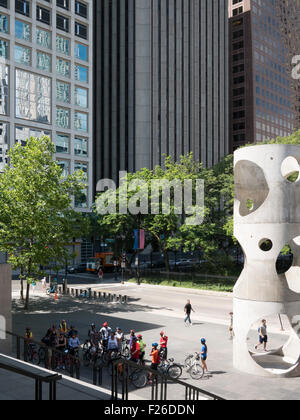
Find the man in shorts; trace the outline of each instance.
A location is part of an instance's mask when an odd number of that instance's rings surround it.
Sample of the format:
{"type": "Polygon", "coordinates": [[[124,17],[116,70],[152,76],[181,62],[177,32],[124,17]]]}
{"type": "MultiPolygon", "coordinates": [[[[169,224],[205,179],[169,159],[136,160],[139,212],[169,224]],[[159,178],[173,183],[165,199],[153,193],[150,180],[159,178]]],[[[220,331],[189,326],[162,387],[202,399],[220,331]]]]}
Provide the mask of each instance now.
{"type": "Polygon", "coordinates": [[[259,342],[255,347],[256,351],[262,344],[264,347],[264,351],[267,352],[268,335],[267,334],[267,324],[266,320],[262,320],[262,322],[261,326],[258,331],[259,333],[259,342]]]}

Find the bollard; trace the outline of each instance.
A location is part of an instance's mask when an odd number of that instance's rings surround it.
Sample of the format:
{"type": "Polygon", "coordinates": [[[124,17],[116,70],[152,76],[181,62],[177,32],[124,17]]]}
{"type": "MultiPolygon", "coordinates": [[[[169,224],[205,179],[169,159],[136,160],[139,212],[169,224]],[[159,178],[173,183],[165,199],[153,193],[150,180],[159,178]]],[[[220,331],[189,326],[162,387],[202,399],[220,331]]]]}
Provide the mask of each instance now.
{"type": "Polygon", "coordinates": [[[114,303],[117,302],[117,296],[115,293],[113,296],[113,301],[114,303]]]}
{"type": "Polygon", "coordinates": [[[94,299],[97,299],[97,292],[94,292],[93,297],[94,295],[94,299]]]}
{"type": "Polygon", "coordinates": [[[77,288],[75,292],[76,296],[77,298],[79,295],[79,290],[77,288]]]}
{"type": "Polygon", "coordinates": [[[103,295],[103,299],[105,302],[106,298],[106,293],[104,291],[103,295]]]}
{"type": "Polygon", "coordinates": [[[119,303],[122,304],[123,302],[123,296],[121,295],[119,295],[119,303]]]}

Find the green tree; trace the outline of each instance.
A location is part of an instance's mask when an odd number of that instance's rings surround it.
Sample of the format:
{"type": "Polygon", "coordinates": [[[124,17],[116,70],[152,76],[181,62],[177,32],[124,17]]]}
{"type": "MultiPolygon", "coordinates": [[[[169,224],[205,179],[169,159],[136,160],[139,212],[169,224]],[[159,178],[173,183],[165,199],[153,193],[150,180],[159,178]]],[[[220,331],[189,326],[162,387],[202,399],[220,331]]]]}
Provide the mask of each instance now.
{"type": "Polygon", "coordinates": [[[23,280],[27,279],[25,306],[27,310],[29,303],[30,284],[42,274],[40,268],[55,260],[61,262],[66,261],[69,257],[69,252],[66,246],[84,225],[81,216],[72,209],[72,196],[84,188],[83,173],[79,172],[67,177],[63,178],[61,169],[54,160],[55,146],[48,137],[39,138],[29,138],[24,148],[19,144],[15,145],[9,152],[9,164],[0,176],[0,251],[8,253],[10,262],[14,269],[20,269],[21,275],[21,297],[24,298],[23,291],[23,280]]]}

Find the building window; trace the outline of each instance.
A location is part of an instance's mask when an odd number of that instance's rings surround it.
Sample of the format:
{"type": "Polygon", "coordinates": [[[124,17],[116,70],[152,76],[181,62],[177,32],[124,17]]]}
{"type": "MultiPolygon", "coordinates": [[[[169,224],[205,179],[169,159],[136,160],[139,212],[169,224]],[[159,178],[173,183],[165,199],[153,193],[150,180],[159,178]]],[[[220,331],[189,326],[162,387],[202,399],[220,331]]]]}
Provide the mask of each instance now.
{"type": "Polygon", "coordinates": [[[0,114],[4,115],[8,115],[9,104],[8,100],[9,96],[8,97],[9,87],[9,67],[3,64],[0,64],[0,114]]]}
{"type": "Polygon", "coordinates": [[[48,78],[33,74],[23,70],[16,69],[16,117],[42,123],[51,124],[51,80],[48,78]]]}
{"type": "Polygon", "coordinates": [[[7,123],[1,122],[0,123],[0,172],[3,171],[8,162],[7,156],[8,148],[9,129],[9,125],[7,123]]]}
{"type": "Polygon", "coordinates": [[[69,10],[69,0],[56,0],[56,4],[57,6],[67,10],[69,10]]]}
{"type": "Polygon", "coordinates": [[[50,25],[51,21],[51,14],[50,10],[43,8],[44,7],[37,6],[36,11],[36,16],[37,20],[48,25],[50,25]]]}
{"type": "Polygon", "coordinates": [[[87,157],[88,153],[88,140],[84,138],[75,137],[74,144],[74,153],[76,156],[80,156],[87,157]]]}
{"type": "Polygon", "coordinates": [[[15,53],[15,61],[20,64],[30,66],[31,64],[31,49],[29,48],[23,47],[19,45],[15,45],[14,49],[15,53]]]}
{"type": "Polygon", "coordinates": [[[15,132],[16,143],[20,143],[23,146],[27,145],[26,144],[28,139],[32,137],[37,138],[41,138],[44,136],[51,138],[51,134],[50,131],[44,131],[22,126],[16,126],[16,134],[15,132]]]}
{"type": "Polygon", "coordinates": [[[70,49],[70,41],[67,39],[57,35],[56,38],[56,48],[57,52],[67,55],[69,55],[70,49]]]}
{"type": "Polygon", "coordinates": [[[37,68],[44,71],[51,72],[51,56],[45,53],[39,52],[37,52],[37,68]]]}
{"type": "Polygon", "coordinates": [[[29,1],[23,0],[15,0],[15,10],[16,12],[26,16],[29,17],[30,17],[30,5],[29,1]]]}
{"type": "Polygon", "coordinates": [[[88,90],[83,88],[77,87],[75,87],[75,105],[85,108],[89,107],[88,106],[88,90]]]}
{"type": "Polygon", "coordinates": [[[87,5],[81,2],[76,0],[75,3],[75,12],[76,14],[85,18],[87,18],[88,10],[88,9],[87,5]]]}
{"type": "Polygon", "coordinates": [[[8,17],[6,15],[0,14],[0,32],[4,33],[8,33],[8,17]]]}
{"type": "Polygon", "coordinates": [[[51,47],[51,36],[50,32],[41,29],[37,29],[36,32],[36,38],[37,44],[44,48],[50,49],[51,47]]]}
{"type": "Polygon", "coordinates": [[[8,0],[0,0],[0,5],[1,7],[8,8],[8,0]]]}
{"type": "Polygon", "coordinates": [[[30,25],[21,21],[17,20],[15,20],[15,37],[18,39],[24,40],[30,42],[31,40],[31,29],[30,25]]]}
{"type": "Polygon", "coordinates": [[[84,67],[77,64],[75,64],[75,79],[78,81],[86,83],[88,82],[88,69],[84,67]]]}
{"type": "Polygon", "coordinates": [[[56,111],[56,126],[64,129],[68,129],[70,126],[70,111],[66,109],[61,108],[57,108],[56,111]]]}
{"type": "Polygon", "coordinates": [[[3,58],[8,59],[8,55],[9,47],[8,41],[2,40],[0,38],[0,58],[3,58]]]}
{"type": "Polygon", "coordinates": [[[88,194],[87,189],[83,189],[80,193],[76,194],[75,195],[75,207],[77,208],[86,209],[88,206],[88,194]]]}
{"type": "Polygon", "coordinates": [[[63,160],[57,160],[56,162],[59,167],[60,167],[62,171],[62,175],[65,179],[70,173],[70,165],[69,161],[63,160]]]}
{"type": "Polygon", "coordinates": [[[59,29],[66,32],[69,32],[69,19],[67,17],[57,14],[56,19],[56,25],[57,29],[59,29]]]}
{"type": "Polygon", "coordinates": [[[82,171],[84,174],[84,180],[87,180],[88,178],[88,164],[83,162],[75,162],[74,167],[74,171],[82,171]]]}
{"type": "Polygon", "coordinates": [[[70,78],[70,64],[69,62],[62,59],[57,59],[56,64],[56,70],[58,74],[64,77],[70,78]]]}
{"type": "Polygon", "coordinates": [[[88,119],[88,115],[83,113],[77,112],[75,112],[74,121],[74,126],[75,130],[80,131],[87,132],[88,130],[88,125],[87,121],[88,119]]]}
{"type": "Polygon", "coordinates": [[[58,134],[57,132],[56,137],[56,153],[65,154],[69,154],[69,147],[70,139],[68,135],[62,134],[58,134]]]}
{"type": "Polygon", "coordinates": [[[70,85],[59,81],[57,81],[56,84],[56,97],[57,101],[68,103],[70,102],[70,85]]]}
{"type": "Polygon", "coordinates": [[[76,43],[75,48],[75,56],[79,59],[83,61],[88,61],[88,47],[84,45],[76,43]]]}
{"type": "Polygon", "coordinates": [[[75,35],[84,39],[87,39],[88,34],[88,30],[87,26],[77,22],[75,22],[75,35]]]}

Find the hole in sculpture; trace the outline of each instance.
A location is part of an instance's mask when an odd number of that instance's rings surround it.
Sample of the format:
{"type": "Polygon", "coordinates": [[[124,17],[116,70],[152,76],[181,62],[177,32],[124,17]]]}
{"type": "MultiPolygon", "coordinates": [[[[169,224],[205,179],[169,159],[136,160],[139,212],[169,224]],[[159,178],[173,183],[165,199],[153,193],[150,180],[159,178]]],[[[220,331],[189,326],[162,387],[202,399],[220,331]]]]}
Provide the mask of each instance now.
{"type": "Polygon", "coordinates": [[[293,264],[294,256],[291,248],[288,243],[281,251],[278,257],[276,264],[276,269],[278,274],[283,274],[289,271],[293,264]]]}
{"type": "Polygon", "coordinates": [[[285,374],[294,369],[299,364],[300,350],[300,340],[294,333],[292,324],[296,324],[296,317],[291,322],[286,314],[275,314],[264,318],[267,322],[266,326],[267,340],[266,347],[261,332],[264,334],[264,330],[261,330],[262,324],[262,318],[253,324],[248,334],[247,340],[249,352],[256,364],[270,373],[279,375],[281,374],[285,374]]]}
{"type": "Polygon", "coordinates": [[[248,216],[258,210],[265,202],[269,194],[269,189],[263,169],[254,163],[252,162],[243,160],[238,162],[235,167],[235,186],[236,200],[240,203],[239,212],[242,217],[248,216]]]}
{"type": "Polygon", "coordinates": [[[281,169],[282,174],[285,179],[290,182],[293,183],[297,182],[299,179],[300,171],[300,167],[299,163],[297,159],[291,156],[285,159],[282,164],[281,169]]]}
{"type": "Polygon", "coordinates": [[[262,239],[259,244],[260,249],[265,252],[268,252],[272,250],[273,246],[273,244],[271,240],[267,239],[262,239]]]}
{"type": "Polygon", "coordinates": [[[246,206],[250,212],[253,211],[254,207],[254,201],[250,199],[248,199],[246,205],[246,206]]]}

